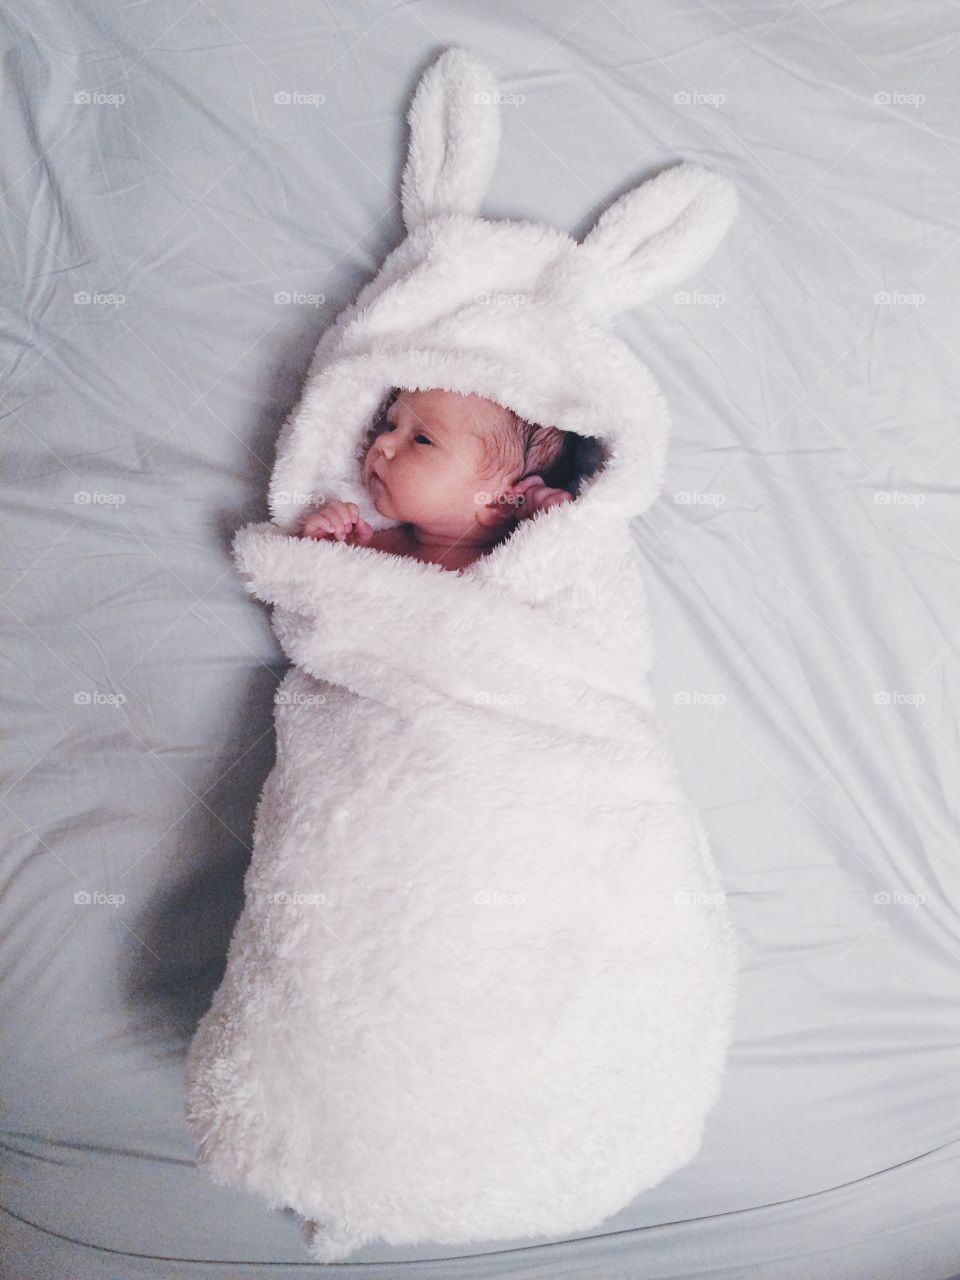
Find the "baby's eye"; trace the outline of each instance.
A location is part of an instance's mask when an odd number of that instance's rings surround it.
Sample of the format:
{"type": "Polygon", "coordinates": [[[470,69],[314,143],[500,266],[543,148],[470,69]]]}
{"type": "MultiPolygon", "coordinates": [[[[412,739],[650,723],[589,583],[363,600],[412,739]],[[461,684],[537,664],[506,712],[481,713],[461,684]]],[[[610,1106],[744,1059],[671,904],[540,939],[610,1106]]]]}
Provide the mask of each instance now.
{"type": "Polygon", "coordinates": [[[414,437],[416,442],[423,442],[427,444],[432,444],[433,442],[428,438],[421,433],[419,433],[414,437]]]}

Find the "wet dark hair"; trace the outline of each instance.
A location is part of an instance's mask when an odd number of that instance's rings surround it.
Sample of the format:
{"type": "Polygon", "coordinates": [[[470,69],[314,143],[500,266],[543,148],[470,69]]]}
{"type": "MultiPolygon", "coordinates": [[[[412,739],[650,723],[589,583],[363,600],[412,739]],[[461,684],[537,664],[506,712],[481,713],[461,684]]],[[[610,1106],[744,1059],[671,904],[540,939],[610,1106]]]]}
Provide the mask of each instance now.
{"type": "Polygon", "coordinates": [[[570,493],[575,493],[579,476],[576,469],[577,435],[557,428],[529,422],[511,410],[507,410],[507,425],[499,430],[493,430],[487,438],[487,455],[492,472],[501,469],[515,455],[518,447],[521,459],[518,480],[534,475],[540,475],[548,487],[566,489],[570,493]]]}

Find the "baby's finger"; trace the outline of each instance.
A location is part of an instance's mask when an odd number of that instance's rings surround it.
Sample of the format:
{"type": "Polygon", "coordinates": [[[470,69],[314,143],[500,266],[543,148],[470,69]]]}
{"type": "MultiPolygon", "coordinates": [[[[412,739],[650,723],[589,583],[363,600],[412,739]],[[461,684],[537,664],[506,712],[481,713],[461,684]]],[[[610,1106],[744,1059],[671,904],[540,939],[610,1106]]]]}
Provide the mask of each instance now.
{"type": "Polygon", "coordinates": [[[317,511],[307,513],[302,524],[302,535],[310,537],[315,536],[318,529],[322,527],[321,522],[322,518],[317,511]]]}
{"type": "Polygon", "coordinates": [[[361,520],[358,506],[353,502],[345,504],[346,512],[344,519],[344,524],[347,535],[354,531],[358,531],[361,520]]]}
{"type": "Polygon", "coordinates": [[[356,534],[359,540],[363,543],[368,543],[371,539],[373,535],[373,530],[371,525],[358,515],[356,526],[356,534]]]}
{"type": "Polygon", "coordinates": [[[347,510],[346,504],[336,501],[336,503],[331,503],[324,513],[331,519],[334,532],[337,537],[342,539],[346,536],[352,525],[352,520],[347,510]]]}

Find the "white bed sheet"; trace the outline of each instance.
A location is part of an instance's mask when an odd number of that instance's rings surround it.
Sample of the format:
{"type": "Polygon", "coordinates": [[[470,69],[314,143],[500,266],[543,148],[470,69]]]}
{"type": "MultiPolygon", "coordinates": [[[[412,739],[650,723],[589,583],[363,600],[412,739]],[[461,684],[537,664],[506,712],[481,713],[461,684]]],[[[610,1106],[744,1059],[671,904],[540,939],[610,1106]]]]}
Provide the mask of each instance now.
{"type": "Polygon", "coordinates": [[[505,94],[503,147],[485,213],[543,219],[581,234],[614,196],[673,159],[699,159],[736,179],[744,208],[727,241],[689,289],[624,317],[622,329],[657,374],[676,417],[666,494],[638,524],[658,645],[655,684],[682,772],[713,838],[744,952],[741,1001],[730,1069],[698,1159],[583,1240],[458,1251],[363,1249],[356,1275],[456,1277],[719,1277],[945,1280],[960,1273],[957,798],[958,474],[958,74],[960,33],[954,11],[931,3],[718,5],[411,3],[182,3],[41,10],[12,0],[5,31],[3,433],[6,781],[2,980],[3,1274],[20,1278],[301,1276],[309,1269],[296,1223],[198,1174],[182,1111],[182,1048],[216,984],[240,901],[255,799],[272,760],[271,698],[283,666],[263,609],[245,594],[228,557],[233,529],[263,515],[274,441],[320,333],[401,237],[397,196],[407,99],[423,68],[447,44],[467,45],[497,70],[505,94]]]}

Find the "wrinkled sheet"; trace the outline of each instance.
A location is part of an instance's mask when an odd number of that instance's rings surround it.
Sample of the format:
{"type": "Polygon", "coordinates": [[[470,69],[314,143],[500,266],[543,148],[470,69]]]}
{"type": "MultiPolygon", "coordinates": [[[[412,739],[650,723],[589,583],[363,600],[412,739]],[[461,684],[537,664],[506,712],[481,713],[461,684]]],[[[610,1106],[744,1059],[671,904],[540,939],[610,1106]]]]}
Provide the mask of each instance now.
{"type": "Polygon", "coordinates": [[[622,332],[646,355],[676,418],[666,493],[634,527],[644,553],[656,646],[655,689],[687,789],[708,827],[742,947],[744,968],[731,1065],[698,1158],[586,1238],[533,1247],[399,1251],[371,1246],[337,1274],[434,1277],[888,1278],[960,1274],[957,822],[958,438],[957,24],[935,4],[753,7],[592,4],[271,4],[30,7],[13,0],[4,29],[3,668],[5,846],[0,964],[3,1275],[15,1278],[296,1277],[312,1272],[295,1222],[196,1171],[182,1107],[183,1047],[217,984],[241,897],[256,798],[273,759],[271,698],[285,666],[262,606],[245,593],[228,556],[233,530],[262,517],[275,435],[296,397],[318,335],[402,236],[395,195],[405,140],[402,109],[423,67],[452,42],[472,47],[502,79],[505,133],[486,214],[543,219],[581,234],[610,200],[659,166],[686,156],[734,177],[744,203],[739,222],[690,289],[621,318],[622,332]]]}

